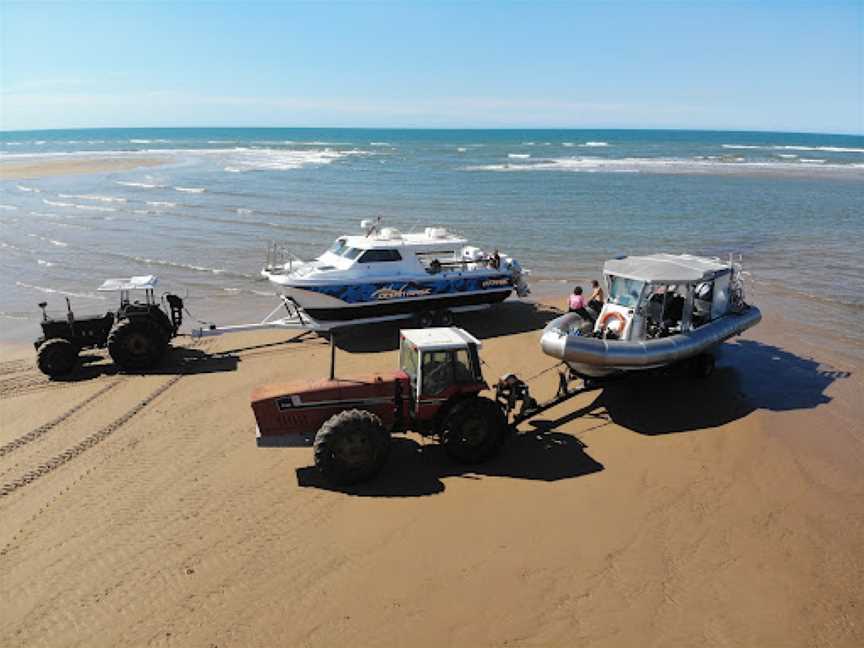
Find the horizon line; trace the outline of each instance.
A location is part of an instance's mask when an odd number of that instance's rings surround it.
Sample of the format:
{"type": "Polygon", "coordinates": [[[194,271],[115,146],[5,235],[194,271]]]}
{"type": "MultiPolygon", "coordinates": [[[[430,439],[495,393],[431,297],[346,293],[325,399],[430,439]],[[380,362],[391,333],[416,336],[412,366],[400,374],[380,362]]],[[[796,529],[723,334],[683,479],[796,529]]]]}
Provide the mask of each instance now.
{"type": "Polygon", "coordinates": [[[856,133],[829,131],[785,130],[771,130],[755,128],[742,128],[642,127],[559,127],[550,126],[546,127],[532,126],[528,127],[510,126],[491,127],[397,126],[259,126],[229,126],[225,125],[183,126],[170,125],[168,126],[108,126],[35,128],[29,129],[8,129],[0,128],[0,133],[31,133],[61,131],[112,130],[153,130],[166,129],[189,130],[226,129],[312,130],[360,130],[379,131],[383,130],[400,131],[626,131],[717,132],[740,133],[778,133],[802,135],[823,135],[853,137],[864,137],[864,132],[856,133]]]}

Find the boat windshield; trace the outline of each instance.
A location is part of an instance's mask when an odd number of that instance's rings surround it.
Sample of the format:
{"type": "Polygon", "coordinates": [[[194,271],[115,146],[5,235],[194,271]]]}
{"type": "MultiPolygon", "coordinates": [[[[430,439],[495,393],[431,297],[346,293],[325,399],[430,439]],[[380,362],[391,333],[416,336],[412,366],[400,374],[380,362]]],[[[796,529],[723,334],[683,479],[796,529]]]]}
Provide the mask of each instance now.
{"type": "Polygon", "coordinates": [[[352,248],[348,247],[342,256],[351,260],[357,259],[357,257],[363,250],[356,248],[352,248]]]}
{"type": "Polygon", "coordinates": [[[635,307],[642,292],[645,282],[616,276],[610,276],[609,302],[626,307],[635,307]]]}
{"type": "Polygon", "coordinates": [[[327,251],[336,255],[341,255],[345,252],[346,248],[346,239],[340,238],[335,241],[327,251]]]}

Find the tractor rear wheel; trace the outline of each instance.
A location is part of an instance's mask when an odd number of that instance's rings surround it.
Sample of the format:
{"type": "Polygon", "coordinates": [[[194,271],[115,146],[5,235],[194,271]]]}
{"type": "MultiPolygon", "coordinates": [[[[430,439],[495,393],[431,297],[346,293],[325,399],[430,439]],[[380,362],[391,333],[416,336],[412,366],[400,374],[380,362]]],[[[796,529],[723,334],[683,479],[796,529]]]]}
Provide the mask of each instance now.
{"type": "Polygon", "coordinates": [[[108,338],[108,351],[115,364],[123,371],[146,370],[155,365],[163,356],[167,347],[167,341],[163,330],[158,324],[148,319],[135,318],[121,320],[112,330],[108,338]]]}
{"type": "Polygon", "coordinates": [[[379,417],[367,411],[353,409],[341,412],[333,416],[324,423],[316,435],[314,442],[314,456],[316,465],[327,480],[339,485],[349,485],[369,479],[379,472],[385,463],[390,449],[390,436],[383,426],[379,417]]]}
{"type": "Polygon", "coordinates": [[[455,460],[461,463],[479,463],[494,456],[500,448],[507,429],[507,421],[500,406],[487,398],[474,397],[455,404],[446,417],[441,435],[441,441],[446,452],[455,460]]]}
{"type": "Polygon", "coordinates": [[[78,357],[78,349],[70,341],[63,338],[48,339],[39,346],[37,353],[37,364],[40,371],[52,378],[61,376],[70,373],[75,367],[78,357]]]}

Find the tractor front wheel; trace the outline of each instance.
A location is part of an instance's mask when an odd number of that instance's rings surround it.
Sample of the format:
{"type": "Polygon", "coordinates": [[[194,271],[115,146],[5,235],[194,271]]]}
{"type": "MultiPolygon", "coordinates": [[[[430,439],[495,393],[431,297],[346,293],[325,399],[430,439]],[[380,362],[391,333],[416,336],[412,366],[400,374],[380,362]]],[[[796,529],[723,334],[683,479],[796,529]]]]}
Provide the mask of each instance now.
{"type": "Polygon", "coordinates": [[[39,346],[37,353],[37,367],[45,374],[52,378],[62,376],[71,372],[77,363],[78,355],[78,349],[68,340],[62,338],[48,339],[39,346]]]}
{"type": "Polygon", "coordinates": [[[498,452],[506,432],[507,422],[503,412],[498,404],[486,398],[474,397],[455,404],[445,419],[441,435],[441,441],[445,450],[452,458],[461,463],[478,463],[490,458],[498,452]]]}
{"type": "Polygon", "coordinates": [[[124,319],[115,326],[109,335],[107,344],[109,353],[115,364],[123,371],[137,371],[149,369],[157,363],[164,354],[167,347],[165,336],[160,326],[151,320],[143,319],[124,319]]]}
{"type": "Polygon", "coordinates": [[[341,412],[333,416],[324,423],[316,435],[314,443],[314,452],[315,464],[327,480],[338,485],[348,485],[367,480],[379,472],[385,463],[390,449],[390,435],[384,428],[379,417],[367,411],[353,409],[341,412]]]}

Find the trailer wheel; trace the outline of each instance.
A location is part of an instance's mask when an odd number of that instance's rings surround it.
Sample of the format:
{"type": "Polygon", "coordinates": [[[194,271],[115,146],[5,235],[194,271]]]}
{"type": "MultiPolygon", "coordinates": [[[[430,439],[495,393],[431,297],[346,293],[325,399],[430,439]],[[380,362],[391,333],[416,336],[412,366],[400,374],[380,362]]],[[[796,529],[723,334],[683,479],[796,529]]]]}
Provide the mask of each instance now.
{"type": "Polygon", "coordinates": [[[432,312],[428,311],[424,311],[419,313],[415,317],[415,322],[418,328],[428,328],[434,326],[435,318],[432,312]]]}
{"type": "Polygon", "coordinates": [[[441,435],[441,441],[446,452],[455,460],[461,463],[479,463],[494,456],[500,448],[507,428],[507,422],[503,412],[498,404],[486,398],[474,397],[455,404],[445,419],[441,435]]]}
{"type": "Polygon", "coordinates": [[[45,374],[52,378],[61,376],[70,373],[75,367],[78,357],[78,349],[69,340],[62,338],[55,338],[46,341],[40,345],[37,351],[37,367],[45,374]]]}
{"type": "Polygon", "coordinates": [[[696,378],[707,378],[713,372],[715,365],[715,360],[713,354],[705,353],[697,356],[691,359],[688,367],[690,376],[696,378]]]}
{"type": "Polygon", "coordinates": [[[167,348],[167,342],[164,333],[159,325],[148,319],[133,318],[123,320],[114,327],[108,337],[108,351],[115,364],[123,371],[146,370],[155,365],[163,356],[167,348]]]}
{"type": "Polygon", "coordinates": [[[353,409],[341,412],[333,416],[324,423],[316,435],[314,442],[314,452],[315,464],[327,480],[340,485],[349,485],[369,479],[379,472],[385,463],[390,449],[390,435],[384,428],[379,417],[367,411],[353,409]]]}
{"type": "Polygon", "coordinates": [[[438,326],[447,327],[452,326],[454,321],[454,316],[452,311],[446,309],[437,312],[435,316],[436,322],[438,326]]]}

